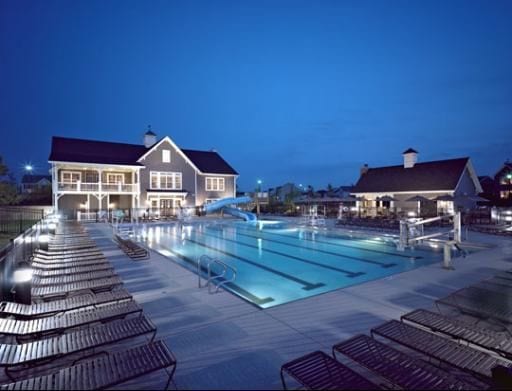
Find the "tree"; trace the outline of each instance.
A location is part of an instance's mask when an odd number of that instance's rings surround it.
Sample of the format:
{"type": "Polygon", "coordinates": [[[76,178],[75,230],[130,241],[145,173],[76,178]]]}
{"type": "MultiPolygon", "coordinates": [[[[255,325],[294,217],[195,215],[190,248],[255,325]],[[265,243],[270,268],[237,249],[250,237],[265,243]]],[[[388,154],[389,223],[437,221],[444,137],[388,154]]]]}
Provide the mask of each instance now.
{"type": "Polygon", "coordinates": [[[311,198],[314,194],[314,190],[313,186],[309,185],[307,187],[307,192],[308,196],[311,196],[311,198]]]}
{"type": "Polygon", "coordinates": [[[328,183],[327,188],[327,193],[328,195],[332,195],[332,194],[334,191],[334,189],[332,185],[330,184],[332,183],[328,183]]]}
{"type": "Polygon", "coordinates": [[[14,179],[7,166],[4,162],[2,156],[0,156],[0,205],[11,205],[16,203],[18,198],[15,180],[14,179]]]}

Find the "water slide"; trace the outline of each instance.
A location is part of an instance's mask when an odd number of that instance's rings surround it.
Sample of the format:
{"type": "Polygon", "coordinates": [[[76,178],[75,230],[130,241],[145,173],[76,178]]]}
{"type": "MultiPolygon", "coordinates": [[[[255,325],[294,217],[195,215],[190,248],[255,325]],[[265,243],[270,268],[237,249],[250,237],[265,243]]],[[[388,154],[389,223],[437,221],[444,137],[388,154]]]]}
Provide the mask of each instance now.
{"type": "Polygon", "coordinates": [[[247,196],[242,197],[238,197],[234,198],[233,197],[220,199],[220,200],[204,205],[204,209],[206,213],[211,213],[218,210],[222,209],[226,213],[243,219],[247,221],[255,221],[258,219],[254,213],[243,211],[237,208],[229,207],[229,205],[244,203],[248,203],[252,202],[252,198],[247,196]]]}

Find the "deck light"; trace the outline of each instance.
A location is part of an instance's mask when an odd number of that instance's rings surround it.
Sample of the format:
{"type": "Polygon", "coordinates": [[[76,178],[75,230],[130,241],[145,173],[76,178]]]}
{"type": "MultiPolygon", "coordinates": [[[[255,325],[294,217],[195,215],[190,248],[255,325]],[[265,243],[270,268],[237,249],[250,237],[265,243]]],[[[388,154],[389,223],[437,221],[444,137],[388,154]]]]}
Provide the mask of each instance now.
{"type": "Polygon", "coordinates": [[[15,270],[13,274],[13,279],[14,283],[18,284],[28,282],[32,279],[33,270],[29,267],[22,267],[22,268],[15,270]]]}

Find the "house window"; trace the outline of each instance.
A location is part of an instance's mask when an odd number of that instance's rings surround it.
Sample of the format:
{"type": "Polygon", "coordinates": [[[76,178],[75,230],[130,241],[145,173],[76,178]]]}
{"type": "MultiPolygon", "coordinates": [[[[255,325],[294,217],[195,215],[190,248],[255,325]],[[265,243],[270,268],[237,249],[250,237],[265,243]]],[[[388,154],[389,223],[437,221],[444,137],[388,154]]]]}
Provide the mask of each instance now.
{"type": "Polygon", "coordinates": [[[121,174],[107,173],[107,183],[112,184],[124,184],[124,174],[121,174]]]}
{"type": "Polygon", "coordinates": [[[169,163],[171,162],[170,151],[171,150],[164,150],[166,149],[162,150],[162,162],[165,163],[169,163]]]}
{"type": "Polygon", "coordinates": [[[214,177],[207,177],[206,180],[206,190],[209,191],[224,191],[225,189],[225,185],[224,178],[214,177]]]}
{"type": "Polygon", "coordinates": [[[151,189],[177,190],[182,190],[182,174],[174,172],[153,172],[153,170],[150,174],[151,182],[151,189]]]}
{"type": "Polygon", "coordinates": [[[61,174],[61,182],[66,183],[75,183],[79,181],[81,181],[81,174],[80,172],[70,171],[62,171],[61,174]]]}

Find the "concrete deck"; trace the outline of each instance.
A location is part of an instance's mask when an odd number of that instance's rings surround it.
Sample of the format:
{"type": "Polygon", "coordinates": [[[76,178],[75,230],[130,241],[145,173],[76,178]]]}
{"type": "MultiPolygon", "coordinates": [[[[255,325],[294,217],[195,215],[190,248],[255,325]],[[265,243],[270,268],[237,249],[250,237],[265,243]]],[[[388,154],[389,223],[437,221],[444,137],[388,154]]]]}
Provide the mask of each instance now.
{"type": "MultiPolygon", "coordinates": [[[[131,261],[111,241],[111,228],[104,224],[89,224],[90,233],[123,279],[126,287],[143,307],[145,312],[158,327],[158,338],[164,340],[176,355],[178,362],[173,385],[179,389],[281,389],[279,370],[283,363],[314,350],[330,351],[332,345],[358,333],[368,333],[371,328],[417,308],[431,308],[434,300],[487,277],[500,270],[512,268],[512,239],[470,232],[469,239],[474,242],[492,243],[496,246],[455,261],[455,271],[441,269],[441,263],[419,268],[411,271],[264,310],[258,308],[227,292],[211,295],[206,290],[197,288],[197,276],[174,262],[154,252],[148,261],[131,261]]],[[[164,372],[160,372],[121,385],[119,389],[149,389],[162,388],[165,383],[164,372]]]]}

